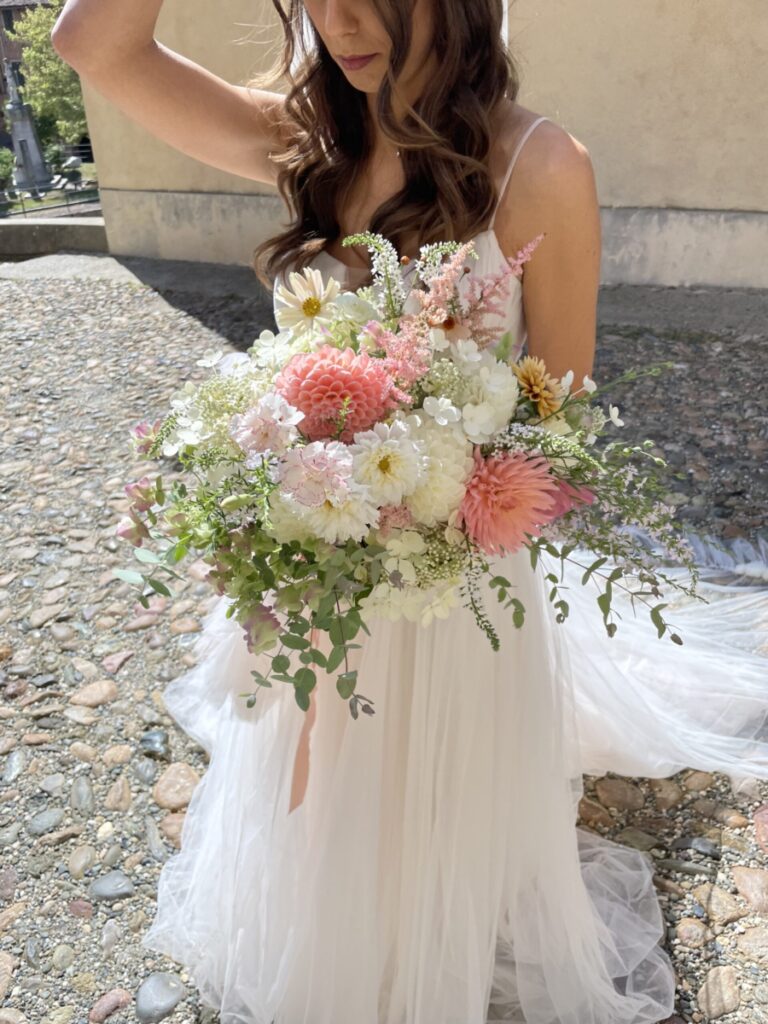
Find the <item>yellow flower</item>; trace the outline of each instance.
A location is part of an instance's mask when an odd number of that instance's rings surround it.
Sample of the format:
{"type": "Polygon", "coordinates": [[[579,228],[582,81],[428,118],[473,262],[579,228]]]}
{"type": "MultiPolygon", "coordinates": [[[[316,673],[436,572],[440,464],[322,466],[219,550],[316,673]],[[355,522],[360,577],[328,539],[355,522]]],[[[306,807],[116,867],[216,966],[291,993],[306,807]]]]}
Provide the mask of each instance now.
{"type": "Polygon", "coordinates": [[[518,379],[524,397],[532,401],[541,417],[547,416],[559,410],[565,397],[561,384],[547,372],[544,361],[539,358],[528,356],[512,367],[518,379]]]}

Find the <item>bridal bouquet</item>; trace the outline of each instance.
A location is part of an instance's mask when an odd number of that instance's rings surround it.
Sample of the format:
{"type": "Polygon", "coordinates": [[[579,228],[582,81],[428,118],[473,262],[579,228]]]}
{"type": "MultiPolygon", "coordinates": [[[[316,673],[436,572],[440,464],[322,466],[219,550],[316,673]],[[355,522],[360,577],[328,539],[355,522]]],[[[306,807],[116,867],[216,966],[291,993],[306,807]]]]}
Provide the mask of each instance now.
{"type": "Polygon", "coordinates": [[[519,628],[526,615],[513,583],[494,568],[494,558],[527,548],[533,568],[542,567],[558,622],[568,617],[567,595],[554,565],[581,559],[583,584],[597,584],[596,605],[610,636],[618,629],[612,594],[620,586],[647,607],[658,634],[682,642],[663,619],[662,582],[693,594],[696,570],[672,523],[673,509],[660,502],[651,442],[633,448],[605,436],[623,423],[615,405],[602,412],[592,380],[554,379],[537,357],[514,360],[516,338],[491,324],[506,291],[543,236],[538,236],[501,275],[471,276],[474,244],[424,245],[413,268],[416,280],[406,287],[396,249],[381,236],[363,233],[343,242],[368,246],[373,258],[372,285],[349,293],[311,268],[277,288],[279,335],[265,331],[246,354],[209,353],[197,364],[213,371],[201,384],[186,383],[163,420],[141,423],[133,431],[135,450],[146,457],[173,459],[184,470],[182,478],[146,477],[125,487],[132,507],[116,532],[131,543],[142,571],[116,570],[117,575],[141,587],[143,605],[152,591],[171,596],[160,574],[179,575],[174,567],[190,552],[202,553],[215,588],[232,600],[227,615],[236,615],[252,653],[269,652],[268,671],[252,673],[259,687],[277,681],[294,685],[298,706],[307,711],[318,668],[337,675],[337,690],[354,715],[373,712],[346,660],[355,639],[371,617],[406,618],[426,625],[460,606],[468,607],[496,650],[500,641],[483,607],[483,580],[519,628]],[[691,572],[692,584],[667,579],[628,527],[637,527],[691,572]]]}

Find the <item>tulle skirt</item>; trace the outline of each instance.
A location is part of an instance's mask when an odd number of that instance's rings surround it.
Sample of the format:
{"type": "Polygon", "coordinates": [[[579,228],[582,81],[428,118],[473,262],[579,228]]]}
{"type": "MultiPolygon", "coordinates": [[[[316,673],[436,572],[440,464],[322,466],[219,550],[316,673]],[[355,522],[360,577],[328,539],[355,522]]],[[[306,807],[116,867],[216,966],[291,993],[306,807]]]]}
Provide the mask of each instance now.
{"type": "Polygon", "coordinates": [[[665,777],[687,767],[768,778],[768,592],[762,584],[709,582],[701,588],[709,604],[678,601],[664,613],[686,641],[682,647],[657,639],[649,621],[624,606],[617,636],[606,637],[594,596],[573,573],[568,623],[556,625],[543,580],[523,553],[506,557],[499,566],[527,607],[527,621],[519,631],[491,593],[486,608],[502,640],[495,654],[466,609],[428,627],[377,620],[359,652],[359,692],[374,703],[375,714],[352,719],[331,678],[319,679],[305,801],[289,814],[293,766],[304,718],[288,685],[261,690],[252,710],[238,694],[254,689],[251,671],[257,666],[223,597],[206,618],[195,667],[166,686],[165,701],[178,724],[210,753],[210,765],[192,797],[183,827],[181,851],[170,857],[160,875],[157,911],[142,944],[185,965],[206,1004],[220,1011],[222,1024],[485,1024],[489,1019],[547,1024],[655,1024],[673,1012],[675,976],[661,942],[664,930],[649,857],[575,825],[583,773],[665,777]]]}

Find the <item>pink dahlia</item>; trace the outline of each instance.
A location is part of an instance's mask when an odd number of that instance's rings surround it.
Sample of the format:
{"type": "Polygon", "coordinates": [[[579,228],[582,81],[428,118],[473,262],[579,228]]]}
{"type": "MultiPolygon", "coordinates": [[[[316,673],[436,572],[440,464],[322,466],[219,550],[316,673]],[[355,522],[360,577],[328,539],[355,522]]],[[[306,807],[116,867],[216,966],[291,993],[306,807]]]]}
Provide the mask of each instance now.
{"type": "Polygon", "coordinates": [[[555,496],[555,504],[552,512],[551,519],[556,519],[565,515],[581,504],[591,505],[595,499],[594,493],[585,487],[574,485],[564,480],[557,479],[557,492],[555,496]]]}
{"type": "Polygon", "coordinates": [[[296,355],[282,371],[275,384],[276,388],[291,405],[302,412],[305,417],[300,426],[301,432],[311,440],[321,440],[337,436],[341,422],[345,424],[339,438],[345,442],[351,441],[355,433],[368,429],[381,419],[387,411],[396,406],[393,381],[382,361],[372,358],[366,353],[358,354],[351,348],[341,350],[326,344],[314,352],[296,355]]]}
{"type": "Polygon", "coordinates": [[[558,489],[556,480],[550,472],[547,460],[542,457],[531,458],[522,453],[494,456],[485,460],[476,447],[475,452],[475,471],[467,486],[466,494],[460,509],[460,526],[464,525],[472,541],[486,553],[491,555],[515,551],[524,545],[526,536],[552,519],[558,489]]]}

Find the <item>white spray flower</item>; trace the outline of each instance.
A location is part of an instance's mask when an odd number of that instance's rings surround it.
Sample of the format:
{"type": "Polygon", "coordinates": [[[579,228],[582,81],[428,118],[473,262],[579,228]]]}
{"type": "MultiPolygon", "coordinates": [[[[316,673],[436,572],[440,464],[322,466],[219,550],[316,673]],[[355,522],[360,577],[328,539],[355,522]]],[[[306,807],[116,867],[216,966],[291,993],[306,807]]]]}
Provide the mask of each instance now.
{"type": "Polygon", "coordinates": [[[440,426],[445,426],[451,423],[456,423],[460,421],[462,417],[461,413],[452,403],[449,399],[443,396],[438,398],[433,396],[430,396],[424,399],[423,406],[424,411],[440,426]]]}

